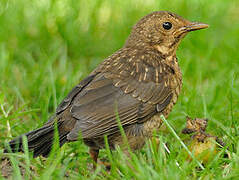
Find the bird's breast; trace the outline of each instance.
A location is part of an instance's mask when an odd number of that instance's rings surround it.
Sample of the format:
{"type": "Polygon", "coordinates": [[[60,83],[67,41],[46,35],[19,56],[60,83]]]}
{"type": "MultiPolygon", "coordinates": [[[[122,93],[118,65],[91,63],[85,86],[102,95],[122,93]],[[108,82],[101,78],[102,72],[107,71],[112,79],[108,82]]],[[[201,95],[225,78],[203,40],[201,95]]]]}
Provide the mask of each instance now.
{"type": "Polygon", "coordinates": [[[182,74],[180,69],[178,65],[178,62],[177,61],[175,62],[173,67],[175,71],[175,75],[172,75],[171,78],[170,83],[171,81],[171,85],[170,85],[172,89],[173,93],[174,94],[172,99],[172,103],[175,104],[177,100],[181,90],[182,86],[182,74]]]}
{"type": "Polygon", "coordinates": [[[175,61],[172,63],[170,63],[171,68],[172,68],[174,73],[170,76],[169,77],[169,86],[171,87],[172,93],[173,95],[171,100],[167,107],[161,112],[152,116],[149,120],[144,123],[144,135],[148,137],[151,137],[153,133],[153,131],[159,129],[162,124],[162,121],[160,117],[163,113],[166,119],[168,117],[170,112],[171,112],[173,107],[177,101],[179,95],[182,87],[182,74],[177,61],[175,57],[175,61]]]}

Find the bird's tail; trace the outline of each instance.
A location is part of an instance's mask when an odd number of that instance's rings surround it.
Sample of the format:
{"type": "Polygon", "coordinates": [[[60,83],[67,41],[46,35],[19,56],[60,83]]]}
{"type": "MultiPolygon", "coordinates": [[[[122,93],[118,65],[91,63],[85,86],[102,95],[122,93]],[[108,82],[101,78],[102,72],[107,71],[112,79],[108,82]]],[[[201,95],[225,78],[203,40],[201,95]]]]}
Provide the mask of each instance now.
{"type": "MultiPolygon", "coordinates": [[[[27,139],[28,145],[28,149],[33,152],[34,157],[41,155],[45,157],[47,157],[49,154],[52,148],[54,140],[54,134],[55,127],[54,129],[54,124],[48,124],[40,128],[27,133],[20,136],[10,141],[8,145],[10,146],[11,151],[9,151],[9,147],[5,148],[4,153],[11,152],[22,152],[24,151],[23,144],[23,136],[25,135],[27,139]]],[[[62,123],[58,121],[57,125],[58,127],[59,141],[59,145],[61,146],[67,141],[67,137],[68,132],[65,132],[61,127],[62,123]]]]}

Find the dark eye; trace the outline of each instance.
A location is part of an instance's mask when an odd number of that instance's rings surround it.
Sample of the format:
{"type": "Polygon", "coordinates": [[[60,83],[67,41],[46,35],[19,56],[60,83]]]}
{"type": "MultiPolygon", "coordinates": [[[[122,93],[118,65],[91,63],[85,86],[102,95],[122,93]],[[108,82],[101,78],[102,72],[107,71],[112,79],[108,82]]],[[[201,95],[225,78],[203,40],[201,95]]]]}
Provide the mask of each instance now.
{"type": "Polygon", "coordinates": [[[171,29],[172,28],[172,24],[169,22],[164,22],[163,24],[163,28],[167,30],[171,29]]]}

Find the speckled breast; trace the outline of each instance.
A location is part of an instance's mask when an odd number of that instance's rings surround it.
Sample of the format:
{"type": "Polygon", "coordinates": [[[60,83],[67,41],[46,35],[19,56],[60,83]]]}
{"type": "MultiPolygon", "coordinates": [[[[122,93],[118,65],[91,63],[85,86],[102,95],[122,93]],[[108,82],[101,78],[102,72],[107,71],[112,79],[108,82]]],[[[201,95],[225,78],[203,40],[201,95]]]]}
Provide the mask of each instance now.
{"type": "Polygon", "coordinates": [[[162,121],[160,117],[162,114],[167,118],[173,107],[177,101],[179,95],[182,87],[182,76],[181,71],[178,65],[178,64],[176,57],[174,63],[172,63],[173,66],[171,67],[175,70],[175,74],[172,75],[169,80],[170,86],[172,90],[172,93],[173,95],[171,100],[167,107],[160,113],[158,113],[152,117],[151,118],[151,119],[144,123],[143,132],[144,136],[151,137],[154,131],[158,129],[159,129],[162,124],[162,121]]]}

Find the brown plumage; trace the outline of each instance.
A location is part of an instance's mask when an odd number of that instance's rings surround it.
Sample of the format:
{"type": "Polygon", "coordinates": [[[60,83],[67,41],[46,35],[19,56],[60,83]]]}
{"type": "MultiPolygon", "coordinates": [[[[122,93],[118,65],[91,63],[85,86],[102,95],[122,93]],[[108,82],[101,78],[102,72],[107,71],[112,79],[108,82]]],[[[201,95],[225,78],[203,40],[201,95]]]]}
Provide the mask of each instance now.
{"type": "MultiPolygon", "coordinates": [[[[61,145],[68,141],[77,141],[80,132],[84,141],[90,148],[90,154],[96,162],[99,150],[104,147],[104,135],[108,135],[109,144],[112,149],[117,145],[122,145],[122,140],[116,119],[116,111],[118,112],[119,118],[127,136],[130,147],[134,150],[141,148],[144,144],[145,138],[151,136],[153,130],[159,128],[161,124],[160,115],[163,114],[166,118],[176,102],[182,86],[182,77],[176,56],[176,50],[181,39],[190,31],[206,28],[209,26],[201,23],[193,23],[184,19],[176,14],[164,11],[154,12],[144,17],[134,26],[128,39],[123,47],[105,60],[87,77],[76,86],[61,103],[56,110],[55,116],[48,121],[42,128],[33,131],[26,134],[28,140],[29,148],[36,156],[42,155],[47,156],[51,149],[54,132],[54,122],[57,122],[61,145]]],[[[17,150],[16,144],[20,143],[18,151],[22,151],[21,136],[8,143],[13,151],[17,150]]]]}

